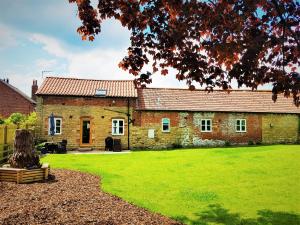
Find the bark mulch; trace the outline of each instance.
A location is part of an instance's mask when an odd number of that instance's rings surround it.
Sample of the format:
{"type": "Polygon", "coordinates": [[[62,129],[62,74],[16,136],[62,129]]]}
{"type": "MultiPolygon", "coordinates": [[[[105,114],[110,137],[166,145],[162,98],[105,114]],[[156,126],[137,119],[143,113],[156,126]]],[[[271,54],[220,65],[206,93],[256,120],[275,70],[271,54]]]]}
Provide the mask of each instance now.
{"type": "Polygon", "coordinates": [[[99,187],[99,177],[79,172],[64,170],[52,170],[52,174],[56,177],[51,181],[43,183],[19,184],[4,182],[0,182],[0,224],[4,225],[23,224],[104,224],[108,225],[119,224],[180,224],[180,223],[158,214],[147,211],[147,210],[128,203],[117,197],[101,191],[99,187]]]}

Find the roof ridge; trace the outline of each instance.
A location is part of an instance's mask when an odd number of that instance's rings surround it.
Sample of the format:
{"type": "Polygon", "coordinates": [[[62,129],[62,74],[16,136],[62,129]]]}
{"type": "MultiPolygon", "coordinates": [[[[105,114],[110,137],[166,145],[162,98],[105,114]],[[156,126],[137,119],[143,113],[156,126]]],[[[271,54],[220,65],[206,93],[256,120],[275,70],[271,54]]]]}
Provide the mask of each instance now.
{"type": "MultiPolygon", "coordinates": [[[[141,88],[138,90],[145,90],[149,89],[158,90],[176,90],[187,91],[191,91],[191,90],[184,88],[164,88],[154,87],[150,87],[148,88],[141,88]]],[[[267,92],[269,93],[273,91],[269,90],[255,90],[239,89],[233,89],[231,90],[230,91],[230,92],[234,91],[241,92],[267,92]]],[[[211,92],[219,91],[220,92],[227,92],[227,90],[219,89],[215,89],[212,91],[211,92]]],[[[192,91],[204,91],[208,92],[208,90],[202,89],[196,89],[192,91]]]]}
{"type": "Polygon", "coordinates": [[[128,82],[132,82],[135,80],[112,80],[96,79],[84,78],[68,77],[61,77],[51,76],[47,76],[46,79],[50,79],[48,78],[53,79],[51,78],[58,79],[62,79],[77,80],[82,80],[97,81],[113,81],[128,82]]]}

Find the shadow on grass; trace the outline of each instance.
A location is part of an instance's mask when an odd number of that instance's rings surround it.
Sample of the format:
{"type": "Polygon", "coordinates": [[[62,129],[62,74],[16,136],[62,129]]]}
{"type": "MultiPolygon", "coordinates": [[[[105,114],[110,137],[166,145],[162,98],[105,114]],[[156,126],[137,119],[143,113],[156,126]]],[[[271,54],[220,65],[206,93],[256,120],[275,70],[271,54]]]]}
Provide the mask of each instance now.
{"type": "Polygon", "coordinates": [[[237,213],[230,213],[229,210],[222,208],[220,205],[217,204],[213,205],[209,205],[208,210],[202,212],[196,215],[196,219],[192,220],[184,216],[180,217],[173,218],[178,221],[182,222],[186,224],[197,225],[207,225],[211,223],[215,224],[226,225],[300,225],[300,216],[296,214],[289,213],[283,212],[274,212],[270,210],[261,210],[257,212],[258,217],[254,219],[250,218],[243,218],[237,213]]]}

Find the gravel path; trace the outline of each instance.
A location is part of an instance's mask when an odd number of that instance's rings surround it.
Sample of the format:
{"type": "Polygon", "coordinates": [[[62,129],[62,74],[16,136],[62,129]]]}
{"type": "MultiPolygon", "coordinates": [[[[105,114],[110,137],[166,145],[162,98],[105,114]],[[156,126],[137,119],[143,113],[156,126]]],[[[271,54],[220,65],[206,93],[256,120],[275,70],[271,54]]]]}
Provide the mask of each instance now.
{"type": "Polygon", "coordinates": [[[92,175],[79,172],[64,170],[51,170],[56,179],[44,183],[22,184],[18,185],[14,183],[0,182],[0,224],[4,225],[41,224],[108,224],[106,225],[121,224],[180,224],[168,218],[148,211],[126,202],[119,198],[103,192],[99,189],[99,178],[92,175]]]}

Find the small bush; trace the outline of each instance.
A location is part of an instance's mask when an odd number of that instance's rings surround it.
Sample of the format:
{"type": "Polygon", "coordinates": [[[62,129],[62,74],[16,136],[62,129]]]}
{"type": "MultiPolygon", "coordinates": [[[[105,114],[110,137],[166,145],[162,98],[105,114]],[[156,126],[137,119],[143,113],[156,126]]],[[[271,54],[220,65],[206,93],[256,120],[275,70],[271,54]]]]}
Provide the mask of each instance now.
{"type": "Polygon", "coordinates": [[[227,142],[226,140],[224,146],[228,147],[231,146],[231,142],[227,140],[227,142]]]}
{"type": "Polygon", "coordinates": [[[257,141],[256,144],[257,145],[261,145],[263,143],[261,141],[257,141]]]}
{"type": "Polygon", "coordinates": [[[20,113],[12,113],[5,121],[5,123],[9,125],[9,124],[13,124],[18,126],[19,129],[20,125],[20,124],[24,122],[26,117],[26,116],[20,113]]]}
{"type": "Polygon", "coordinates": [[[254,145],[254,142],[251,140],[249,140],[248,143],[248,145],[254,145]]]}
{"type": "Polygon", "coordinates": [[[174,149],[179,149],[184,147],[180,144],[178,143],[173,143],[171,148],[174,149]]]}
{"type": "Polygon", "coordinates": [[[43,143],[41,143],[35,146],[35,148],[37,151],[41,151],[45,146],[45,142],[43,143]]]}

